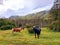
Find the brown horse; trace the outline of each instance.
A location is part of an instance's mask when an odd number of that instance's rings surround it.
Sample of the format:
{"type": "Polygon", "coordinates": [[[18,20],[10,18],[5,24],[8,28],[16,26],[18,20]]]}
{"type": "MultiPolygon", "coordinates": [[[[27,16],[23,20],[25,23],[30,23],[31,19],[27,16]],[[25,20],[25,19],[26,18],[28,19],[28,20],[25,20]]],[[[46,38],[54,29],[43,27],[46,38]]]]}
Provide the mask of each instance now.
{"type": "Polygon", "coordinates": [[[21,27],[19,28],[12,28],[12,33],[16,32],[20,32],[20,31],[25,29],[21,27]]]}

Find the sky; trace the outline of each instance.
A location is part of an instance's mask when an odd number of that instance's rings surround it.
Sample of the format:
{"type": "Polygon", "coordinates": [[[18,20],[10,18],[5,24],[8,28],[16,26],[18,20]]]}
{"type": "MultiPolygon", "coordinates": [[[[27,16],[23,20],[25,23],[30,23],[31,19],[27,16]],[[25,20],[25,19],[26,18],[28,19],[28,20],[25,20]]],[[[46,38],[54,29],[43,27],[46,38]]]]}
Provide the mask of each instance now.
{"type": "Polygon", "coordinates": [[[19,15],[17,16],[23,16],[28,14],[35,13],[46,10],[50,10],[54,3],[54,0],[0,0],[0,17],[7,17],[19,15]]]}

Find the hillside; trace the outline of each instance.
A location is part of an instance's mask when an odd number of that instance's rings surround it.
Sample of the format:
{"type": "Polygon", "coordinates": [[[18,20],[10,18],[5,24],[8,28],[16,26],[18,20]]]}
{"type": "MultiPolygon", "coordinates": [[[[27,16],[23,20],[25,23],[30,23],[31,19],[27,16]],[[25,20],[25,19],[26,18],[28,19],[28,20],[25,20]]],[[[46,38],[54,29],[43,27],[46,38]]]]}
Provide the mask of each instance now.
{"type": "Polygon", "coordinates": [[[14,22],[15,24],[15,25],[19,26],[21,23],[23,26],[23,23],[25,27],[26,24],[38,25],[41,26],[42,23],[42,26],[46,26],[47,23],[46,23],[45,19],[48,19],[49,15],[49,11],[41,11],[43,12],[39,12],[34,14],[29,14],[25,16],[12,16],[8,19],[14,22]]]}
{"type": "Polygon", "coordinates": [[[14,16],[8,17],[11,19],[19,19],[17,18],[22,19],[31,19],[42,18],[46,17],[46,14],[47,16],[49,11],[41,11],[43,12],[39,12],[35,14],[33,13],[34,14],[29,14],[25,16],[14,16]]]}

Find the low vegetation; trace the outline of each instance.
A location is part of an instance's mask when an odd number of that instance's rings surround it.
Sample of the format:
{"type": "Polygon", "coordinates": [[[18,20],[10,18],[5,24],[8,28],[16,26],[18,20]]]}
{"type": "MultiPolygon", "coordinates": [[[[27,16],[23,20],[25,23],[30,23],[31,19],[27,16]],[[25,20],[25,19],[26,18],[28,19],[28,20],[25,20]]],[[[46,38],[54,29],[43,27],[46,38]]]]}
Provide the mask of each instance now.
{"type": "Polygon", "coordinates": [[[34,34],[32,34],[28,33],[27,29],[22,30],[19,34],[19,32],[14,32],[14,35],[12,35],[12,30],[4,30],[6,31],[0,30],[0,45],[60,45],[60,32],[52,32],[54,31],[47,29],[49,28],[42,28],[41,34],[39,40],[38,38],[34,38],[34,34]]]}
{"type": "Polygon", "coordinates": [[[14,23],[6,19],[0,19],[0,29],[2,30],[13,29],[11,28],[15,26],[15,24],[14,23]]]}

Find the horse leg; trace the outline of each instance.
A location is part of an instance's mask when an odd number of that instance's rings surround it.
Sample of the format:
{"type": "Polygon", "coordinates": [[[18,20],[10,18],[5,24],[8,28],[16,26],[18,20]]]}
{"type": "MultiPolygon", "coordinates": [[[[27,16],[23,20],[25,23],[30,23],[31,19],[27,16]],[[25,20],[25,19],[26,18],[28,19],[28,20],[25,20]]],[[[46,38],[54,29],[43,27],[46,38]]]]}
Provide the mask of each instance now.
{"type": "Polygon", "coordinates": [[[12,28],[12,35],[14,35],[14,30],[12,28]]]}
{"type": "Polygon", "coordinates": [[[37,35],[38,37],[39,39],[39,34],[37,35]]]}
{"type": "Polygon", "coordinates": [[[39,38],[40,37],[40,33],[37,33],[37,37],[39,38]]]}
{"type": "Polygon", "coordinates": [[[35,34],[35,39],[36,37],[36,32],[35,34]]]}

